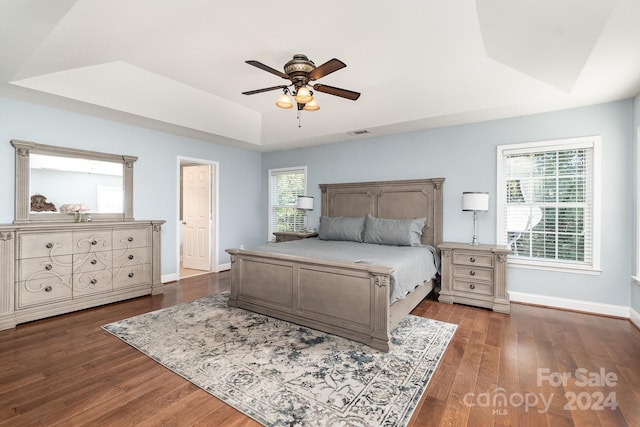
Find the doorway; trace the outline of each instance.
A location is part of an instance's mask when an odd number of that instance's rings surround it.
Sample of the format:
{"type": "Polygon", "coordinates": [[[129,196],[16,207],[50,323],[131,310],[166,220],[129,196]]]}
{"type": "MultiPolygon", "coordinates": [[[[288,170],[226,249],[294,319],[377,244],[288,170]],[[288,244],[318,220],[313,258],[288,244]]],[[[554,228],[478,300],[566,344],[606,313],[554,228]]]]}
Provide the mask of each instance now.
{"type": "Polygon", "coordinates": [[[207,160],[188,158],[178,156],[178,214],[177,235],[178,279],[217,271],[218,225],[218,197],[218,163],[207,160]]]}

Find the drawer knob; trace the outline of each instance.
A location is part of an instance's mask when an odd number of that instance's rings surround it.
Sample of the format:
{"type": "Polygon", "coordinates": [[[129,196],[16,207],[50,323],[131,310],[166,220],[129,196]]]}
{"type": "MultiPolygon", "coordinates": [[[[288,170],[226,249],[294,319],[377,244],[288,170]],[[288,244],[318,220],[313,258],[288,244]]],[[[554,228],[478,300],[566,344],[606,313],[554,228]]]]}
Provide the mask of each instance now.
{"type": "Polygon", "coordinates": [[[97,241],[96,240],[92,240],[91,243],[91,245],[97,245],[97,241]]]}
{"type": "Polygon", "coordinates": [[[130,236],[130,238],[129,236],[127,240],[130,242],[133,242],[134,238],[130,236]]]}
{"type": "Polygon", "coordinates": [[[470,289],[475,289],[475,284],[471,284],[469,285],[470,289]]]}
{"type": "Polygon", "coordinates": [[[132,278],[133,276],[134,278],[134,273],[132,272],[128,274],[128,277],[132,278]]]}
{"type": "Polygon", "coordinates": [[[44,288],[45,292],[50,292],[52,291],[52,287],[51,286],[47,286],[44,288]]]}
{"type": "Polygon", "coordinates": [[[47,243],[46,246],[46,248],[51,249],[53,246],[53,244],[51,243],[47,243]]]}
{"type": "Polygon", "coordinates": [[[47,264],[46,266],[45,264],[45,268],[46,270],[50,270],[52,269],[52,265],[51,264],[47,264]]]}
{"type": "Polygon", "coordinates": [[[475,276],[476,272],[472,270],[471,270],[469,274],[471,275],[469,276],[475,276]]]}
{"type": "Polygon", "coordinates": [[[475,257],[470,257],[469,261],[471,262],[475,262],[476,261],[475,257]]]}
{"type": "Polygon", "coordinates": [[[90,262],[92,265],[96,265],[97,264],[97,260],[96,259],[92,259],[94,260],[90,260],[92,261],[90,262]]]}
{"type": "Polygon", "coordinates": [[[135,255],[131,254],[129,256],[128,254],[128,259],[131,260],[135,257],[133,256],[135,255]]]}
{"type": "Polygon", "coordinates": [[[96,284],[97,282],[97,280],[95,279],[91,279],[90,282],[92,284],[96,284]]]}

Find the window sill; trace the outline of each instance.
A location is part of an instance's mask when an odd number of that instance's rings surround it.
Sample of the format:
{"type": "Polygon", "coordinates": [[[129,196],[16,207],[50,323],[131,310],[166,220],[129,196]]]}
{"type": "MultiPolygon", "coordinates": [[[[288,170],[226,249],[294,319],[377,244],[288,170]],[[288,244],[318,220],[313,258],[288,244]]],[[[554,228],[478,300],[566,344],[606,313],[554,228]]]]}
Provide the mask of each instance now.
{"type": "Polygon", "coordinates": [[[513,267],[517,268],[538,270],[559,272],[568,273],[588,275],[601,275],[602,270],[589,267],[567,266],[562,266],[555,264],[551,264],[537,263],[529,261],[525,261],[509,258],[508,261],[508,267],[513,267]]]}
{"type": "Polygon", "coordinates": [[[640,277],[636,276],[631,276],[631,277],[636,285],[640,286],[640,277]]]}

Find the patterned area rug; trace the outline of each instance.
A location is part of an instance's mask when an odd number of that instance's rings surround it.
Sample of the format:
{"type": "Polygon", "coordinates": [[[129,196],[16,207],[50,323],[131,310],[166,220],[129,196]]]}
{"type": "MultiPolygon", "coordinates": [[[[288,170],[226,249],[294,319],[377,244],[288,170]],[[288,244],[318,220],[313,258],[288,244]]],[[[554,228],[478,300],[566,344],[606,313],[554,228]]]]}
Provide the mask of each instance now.
{"type": "Polygon", "coordinates": [[[266,426],[406,426],[438,363],[456,329],[456,325],[410,315],[394,330],[392,348],[389,353],[382,353],[356,342],[244,310],[227,307],[228,294],[224,293],[137,316],[103,326],[106,330],[201,388],[266,426]]]}

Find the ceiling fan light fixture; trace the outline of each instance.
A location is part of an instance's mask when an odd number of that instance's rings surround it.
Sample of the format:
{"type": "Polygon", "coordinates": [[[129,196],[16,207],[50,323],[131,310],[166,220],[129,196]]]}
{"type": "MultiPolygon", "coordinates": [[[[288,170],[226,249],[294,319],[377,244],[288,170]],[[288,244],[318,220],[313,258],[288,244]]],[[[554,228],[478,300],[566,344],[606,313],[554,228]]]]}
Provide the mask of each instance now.
{"type": "Polygon", "coordinates": [[[312,101],[314,99],[313,98],[309,89],[305,86],[301,86],[301,87],[297,89],[295,99],[296,102],[302,104],[306,104],[312,101]]]}
{"type": "Polygon", "coordinates": [[[276,103],[276,106],[283,109],[290,109],[294,106],[293,105],[292,101],[289,95],[285,92],[281,94],[276,103]]]}
{"type": "Polygon", "coordinates": [[[304,105],[303,110],[308,111],[316,111],[320,109],[316,99],[313,99],[309,102],[304,105]]]}

